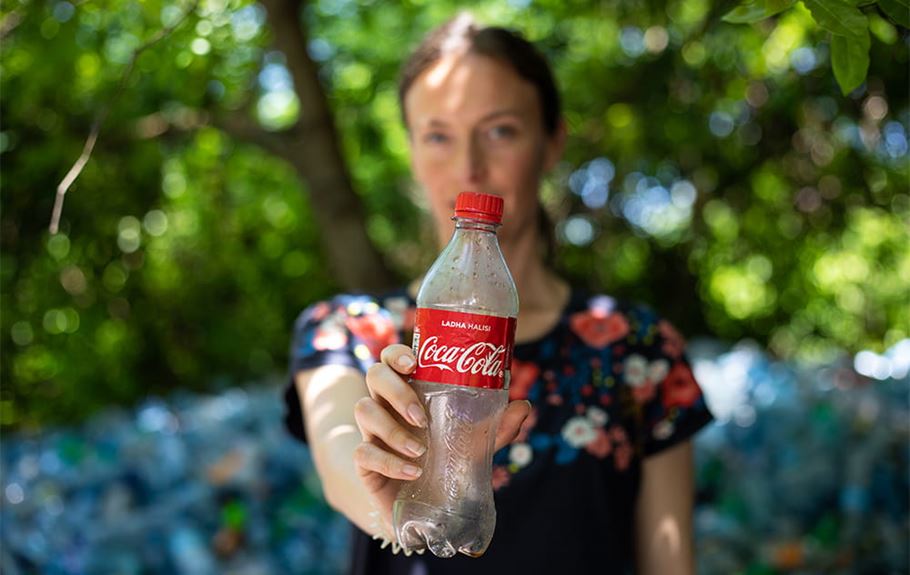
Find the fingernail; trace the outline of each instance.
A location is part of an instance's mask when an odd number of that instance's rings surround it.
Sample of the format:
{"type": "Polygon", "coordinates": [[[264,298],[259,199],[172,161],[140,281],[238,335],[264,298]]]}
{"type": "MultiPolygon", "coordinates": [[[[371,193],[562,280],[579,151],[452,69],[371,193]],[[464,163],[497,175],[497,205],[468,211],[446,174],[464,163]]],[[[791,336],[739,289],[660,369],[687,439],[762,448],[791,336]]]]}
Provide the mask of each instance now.
{"type": "Polygon", "coordinates": [[[405,464],[402,468],[403,473],[410,476],[417,478],[421,475],[422,471],[419,467],[409,464],[405,464]]]}
{"type": "Polygon", "coordinates": [[[527,405],[529,409],[529,410],[533,407],[532,403],[528,400],[523,400],[527,405]]]}
{"type": "Polygon", "coordinates": [[[410,370],[414,365],[414,361],[408,354],[404,354],[399,356],[397,360],[397,364],[402,368],[406,370],[410,370]]]}
{"type": "Polygon", "coordinates": [[[419,456],[423,454],[426,450],[425,446],[414,440],[408,439],[405,444],[407,450],[415,456],[419,456]]]}
{"type": "Polygon", "coordinates": [[[408,406],[407,411],[408,415],[414,424],[422,428],[426,427],[427,423],[427,419],[424,411],[417,403],[413,403],[408,406]]]}

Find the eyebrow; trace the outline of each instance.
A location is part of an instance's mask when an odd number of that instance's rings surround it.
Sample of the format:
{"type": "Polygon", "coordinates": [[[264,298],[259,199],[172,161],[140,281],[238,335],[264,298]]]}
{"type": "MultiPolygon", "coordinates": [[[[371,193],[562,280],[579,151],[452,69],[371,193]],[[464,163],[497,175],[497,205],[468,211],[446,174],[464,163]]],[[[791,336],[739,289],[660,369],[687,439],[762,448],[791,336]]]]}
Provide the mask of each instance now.
{"type": "MultiPolygon", "coordinates": [[[[481,118],[480,122],[487,122],[502,116],[521,116],[519,110],[515,109],[505,109],[492,112],[481,118]]],[[[442,120],[436,118],[432,118],[425,124],[429,127],[444,127],[448,125],[448,123],[442,120]]]]}

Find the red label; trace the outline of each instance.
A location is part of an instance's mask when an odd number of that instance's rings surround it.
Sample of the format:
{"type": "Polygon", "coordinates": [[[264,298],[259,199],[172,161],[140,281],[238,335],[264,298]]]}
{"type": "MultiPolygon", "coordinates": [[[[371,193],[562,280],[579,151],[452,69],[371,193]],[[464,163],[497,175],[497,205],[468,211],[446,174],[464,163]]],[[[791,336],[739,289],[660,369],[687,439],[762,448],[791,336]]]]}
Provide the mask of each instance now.
{"type": "Polygon", "coordinates": [[[418,308],[416,312],[414,335],[412,348],[419,361],[412,378],[423,381],[493,389],[505,389],[505,373],[510,369],[516,322],[515,318],[509,318],[425,308],[418,308]]]}

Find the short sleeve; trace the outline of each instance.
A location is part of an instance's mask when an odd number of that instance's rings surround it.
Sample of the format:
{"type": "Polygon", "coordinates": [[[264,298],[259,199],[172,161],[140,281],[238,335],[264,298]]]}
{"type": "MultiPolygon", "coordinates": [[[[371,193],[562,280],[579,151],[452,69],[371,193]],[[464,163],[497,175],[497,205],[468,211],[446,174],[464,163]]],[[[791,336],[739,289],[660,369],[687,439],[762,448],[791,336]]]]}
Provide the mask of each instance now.
{"type": "Polygon", "coordinates": [[[365,373],[369,366],[378,361],[382,348],[399,341],[399,335],[388,311],[382,308],[372,297],[356,295],[341,295],[330,300],[316,303],[305,309],[295,321],[291,341],[289,363],[289,380],[284,393],[286,427],[293,436],[306,443],[306,437],[301,404],[294,380],[298,372],[327,365],[341,365],[351,367],[365,373]]]}
{"type": "Polygon", "coordinates": [[[645,314],[639,325],[639,332],[646,345],[644,350],[647,363],[644,372],[645,380],[653,386],[651,392],[642,395],[643,434],[642,441],[644,456],[652,455],[688,439],[711,421],[713,417],[708,408],[701,388],[696,380],[685,352],[685,340],[671,323],[656,316],[645,314]]]}

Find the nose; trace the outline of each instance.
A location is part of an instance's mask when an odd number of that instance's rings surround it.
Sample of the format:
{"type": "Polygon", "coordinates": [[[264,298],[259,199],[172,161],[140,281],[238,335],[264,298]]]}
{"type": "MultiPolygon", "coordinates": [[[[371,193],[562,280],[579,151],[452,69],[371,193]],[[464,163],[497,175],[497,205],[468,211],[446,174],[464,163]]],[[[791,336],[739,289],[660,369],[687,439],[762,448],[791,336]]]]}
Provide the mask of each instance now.
{"type": "Polygon", "coordinates": [[[462,191],[479,191],[485,182],[487,175],[487,162],[486,153],[479,138],[473,136],[465,140],[458,153],[458,173],[462,191]]]}

